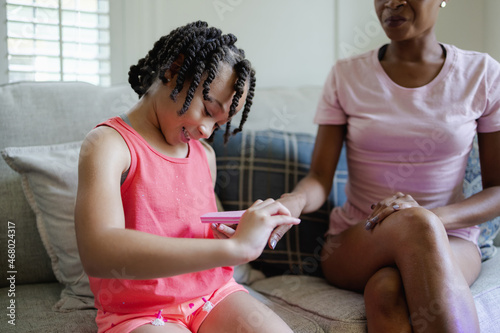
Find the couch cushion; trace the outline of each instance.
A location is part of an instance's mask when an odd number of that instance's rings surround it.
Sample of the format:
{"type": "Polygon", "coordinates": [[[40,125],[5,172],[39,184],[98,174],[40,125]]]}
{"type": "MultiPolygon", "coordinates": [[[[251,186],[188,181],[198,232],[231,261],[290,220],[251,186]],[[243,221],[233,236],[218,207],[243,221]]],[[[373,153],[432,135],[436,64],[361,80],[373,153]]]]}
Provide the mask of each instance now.
{"type": "MultiPolygon", "coordinates": [[[[64,287],[58,283],[45,283],[43,284],[38,284],[20,285],[16,286],[16,312],[15,327],[7,323],[8,318],[4,313],[0,325],[0,332],[12,332],[35,333],[45,332],[62,333],[72,332],[85,333],[93,333],[97,332],[97,327],[95,323],[96,310],[81,310],[67,313],[55,312],[52,309],[53,305],[59,298],[59,296],[64,287]]],[[[7,288],[2,288],[0,292],[3,296],[7,294],[7,288]]]]}
{"type": "MultiPolygon", "coordinates": [[[[137,100],[137,96],[130,87],[124,85],[109,88],[97,87],[87,83],[78,82],[23,82],[0,86],[0,150],[10,146],[23,146],[44,145],[82,140],[87,132],[100,121],[124,112],[137,100]]],[[[23,193],[20,176],[6,165],[3,159],[0,160],[0,243],[6,243],[7,221],[15,222],[16,226],[16,266],[24,268],[17,273],[16,280],[18,284],[26,283],[56,281],[50,265],[50,260],[44,248],[36,227],[35,217],[23,193]]],[[[7,286],[6,270],[1,270],[0,275],[0,286],[7,286]]],[[[7,267],[7,256],[0,256],[0,267],[7,267]]]]}
{"type": "MultiPolygon", "coordinates": [[[[270,308],[287,323],[294,333],[321,333],[325,332],[317,323],[315,319],[310,317],[309,313],[299,308],[292,307],[285,303],[279,303],[271,300],[249,287],[246,287],[250,294],[255,298],[270,308]]],[[[253,315],[255,321],[265,321],[265,314],[257,312],[253,315]]]]}
{"type": "MultiPolygon", "coordinates": [[[[482,190],[481,168],[480,165],[478,144],[477,137],[475,137],[472,149],[468,158],[468,164],[466,170],[463,188],[465,196],[468,197],[482,190]]],[[[479,225],[480,229],[479,244],[482,254],[482,261],[486,260],[496,255],[497,249],[494,245],[495,238],[500,230],[500,216],[492,220],[486,222],[479,225]]]]}
{"type": "Polygon", "coordinates": [[[93,295],[90,291],[88,277],[84,272],[80,260],[77,247],[74,224],[74,207],[77,185],[77,168],[81,141],[64,144],[14,148],[16,147],[7,148],[2,151],[2,155],[9,166],[22,175],[22,183],[26,198],[36,215],[36,221],[39,233],[46,250],[51,260],[53,271],[58,281],[65,286],[60,298],[55,307],[58,311],[66,311],[93,308],[94,302],[93,295]]]}
{"type": "Polygon", "coordinates": [[[500,325],[500,255],[495,255],[495,256],[483,262],[481,272],[479,277],[471,287],[471,291],[473,295],[475,302],[479,320],[481,332],[497,332],[500,325]]]}
{"type": "MultiPolygon", "coordinates": [[[[314,141],[314,135],[303,133],[292,133],[280,131],[244,131],[230,138],[229,142],[224,146],[222,131],[218,131],[214,136],[213,146],[217,156],[217,174],[216,191],[223,205],[226,210],[239,210],[248,208],[256,199],[278,198],[284,193],[292,190],[298,181],[306,175],[309,169],[314,141]]],[[[344,189],[347,171],[344,157],[338,167],[329,201],[317,212],[301,216],[302,222],[287,232],[274,250],[266,248],[263,253],[252,265],[261,270],[267,275],[285,274],[291,272],[295,274],[322,275],[318,259],[323,241],[323,236],[328,226],[328,216],[332,206],[342,203],[345,199],[344,189]]]]}
{"type": "MultiPolygon", "coordinates": [[[[366,322],[363,298],[361,294],[336,288],[330,285],[323,279],[317,277],[305,276],[282,275],[260,280],[250,285],[251,288],[267,297],[274,302],[288,307],[316,321],[325,332],[366,332],[366,322]]],[[[500,278],[500,256],[496,256],[484,262],[483,261],[481,274],[471,288],[478,314],[481,332],[497,332],[500,321],[500,278]]]]}
{"type": "Polygon", "coordinates": [[[324,279],[310,276],[303,276],[284,275],[273,277],[253,283],[250,287],[277,303],[288,306],[296,311],[302,311],[307,317],[315,320],[322,328],[326,332],[366,332],[366,323],[365,310],[363,296],[360,294],[336,288],[328,284],[324,279]]]}

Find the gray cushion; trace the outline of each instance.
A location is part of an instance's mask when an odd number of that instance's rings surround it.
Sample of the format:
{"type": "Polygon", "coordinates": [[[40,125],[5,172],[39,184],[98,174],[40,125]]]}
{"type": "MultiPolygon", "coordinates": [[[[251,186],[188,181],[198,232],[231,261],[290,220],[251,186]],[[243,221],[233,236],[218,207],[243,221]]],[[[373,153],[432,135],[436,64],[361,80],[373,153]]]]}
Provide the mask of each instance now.
{"type": "MultiPolygon", "coordinates": [[[[0,86],[0,150],[10,146],[23,146],[44,145],[82,140],[85,135],[97,122],[122,113],[137,101],[137,97],[130,87],[122,86],[107,88],[97,87],[87,83],[55,82],[24,82],[0,86]]],[[[16,265],[19,269],[16,278],[17,283],[27,283],[55,281],[48,256],[43,247],[35,222],[35,217],[23,194],[20,176],[6,165],[3,159],[0,159],[0,243],[6,244],[7,220],[16,223],[16,265]]],[[[0,287],[7,285],[6,270],[0,270],[0,287]]],[[[7,267],[7,256],[0,256],[0,267],[7,267]]]]}
{"type": "MultiPolygon", "coordinates": [[[[55,312],[52,309],[53,304],[57,301],[62,290],[63,286],[58,283],[47,283],[43,284],[16,285],[16,313],[15,328],[7,322],[5,313],[0,323],[0,332],[12,332],[35,333],[45,332],[58,333],[76,332],[81,333],[93,333],[97,332],[97,327],[95,323],[96,310],[81,310],[67,313],[55,312]]],[[[0,290],[1,295],[7,295],[7,287],[0,290]]]]}
{"type": "Polygon", "coordinates": [[[94,298],[90,290],[88,278],[83,269],[78,252],[75,233],[74,218],[74,206],[77,188],[77,170],[81,141],[71,143],[54,145],[23,147],[11,147],[1,151],[2,155],[9,166],[21,175],[23,189],[26,197],[32,209],[35,213],[37,228],[45,248],[51,260],[53,271],[58,281],[65,285],[61,298],[54,307],[59,311],[70,311],[78,309],[94,308],[94,298]]]}

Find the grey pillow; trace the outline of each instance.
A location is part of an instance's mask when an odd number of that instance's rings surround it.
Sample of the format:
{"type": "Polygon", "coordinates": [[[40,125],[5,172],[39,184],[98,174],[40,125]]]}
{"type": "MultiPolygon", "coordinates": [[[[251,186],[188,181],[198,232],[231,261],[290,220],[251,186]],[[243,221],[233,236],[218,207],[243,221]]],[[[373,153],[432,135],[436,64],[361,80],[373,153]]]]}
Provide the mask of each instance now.
{"type": "Polygon", "coordinates": [[[23,147],[13,147],[5,148],[1,153],[6,162],[10,167],[21,175],[23,189],[28,202],[35,213],[37,226],[41,239],[50,258],[54,275],[65,287],[62,291],[59,301],[55,304],[54,309],[63,312],[94,307],[93,295],[90,289],[88,278],[84,271],[80,261],[77,247],[74,224],[74,208],[77,186],[77,168],[80,148],[82,141],[45,146],[23,147]]]}

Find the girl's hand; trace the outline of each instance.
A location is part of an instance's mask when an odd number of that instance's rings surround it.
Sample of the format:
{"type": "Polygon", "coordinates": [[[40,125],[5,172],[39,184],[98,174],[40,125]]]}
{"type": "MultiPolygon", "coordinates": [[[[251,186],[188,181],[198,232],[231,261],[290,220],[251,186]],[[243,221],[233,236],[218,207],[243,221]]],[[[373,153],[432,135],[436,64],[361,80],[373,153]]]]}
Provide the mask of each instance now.
{"type": "Polygon", "coordinates": [[[300,219],[292,217],[288,209],[279,202],[272,199],[268,199],[264,201],[258,200],[250,207],[246,211],[241,218],[237,228],[231,240],[237,242],[236,246],[246,262],[256,259],[263,251],[269,239],[271,232],[278,226],[287,224],[291,224],[295,225],[300,223],[300,219]]]}
{"type": "Polygon", "coordinates": [[[365,226],[365,230],[370,230],[374,228],[377,224],[382,222],[386,217],[393,213],[403,209],[414,207],[419,207],[420,205],[413,199],[411,195],[406,195],[398,191],[396,194],[379,202],[372,205],[371,207],[373,211],[368,217],[365,226]]]}

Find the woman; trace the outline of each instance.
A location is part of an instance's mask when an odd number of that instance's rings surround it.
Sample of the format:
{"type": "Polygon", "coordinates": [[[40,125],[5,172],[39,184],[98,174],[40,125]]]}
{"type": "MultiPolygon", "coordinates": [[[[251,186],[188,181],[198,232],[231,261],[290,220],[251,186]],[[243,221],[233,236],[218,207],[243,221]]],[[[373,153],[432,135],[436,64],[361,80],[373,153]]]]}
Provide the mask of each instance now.
{"type": "MultiPolygon", "coordinates": [[[[479,326],[474,303],[469,287],[480,273],[481,259],[477,242],[479,230],[476,225],[500,215],[500,175],[497,171],[500,163],[500,65],[486,54],[461,50],[453,46],[439,43],[434,33],[438,12],[447,5],[445,0],[375,0],[375,10],[390,43],[370,52],[337,62],[328,77],[315,119],[319,126],[310,172],[291,193],[284,194],[280,200],[295,216],[317,210],[328,197],[342,145],[346,141],[349,172],[346,205],[332,210],[322,264],[326,279],[335,286],[364,293],[369,332],[479,332],[479,326]],[[462,196],[462,184],[468,156],[476,133],[478,137],[482,169],[483,191],[467,199],[462,196]]],[[[290,226],[280,226],[274,232],[268,244],[275,244],[290,226]]]]}

